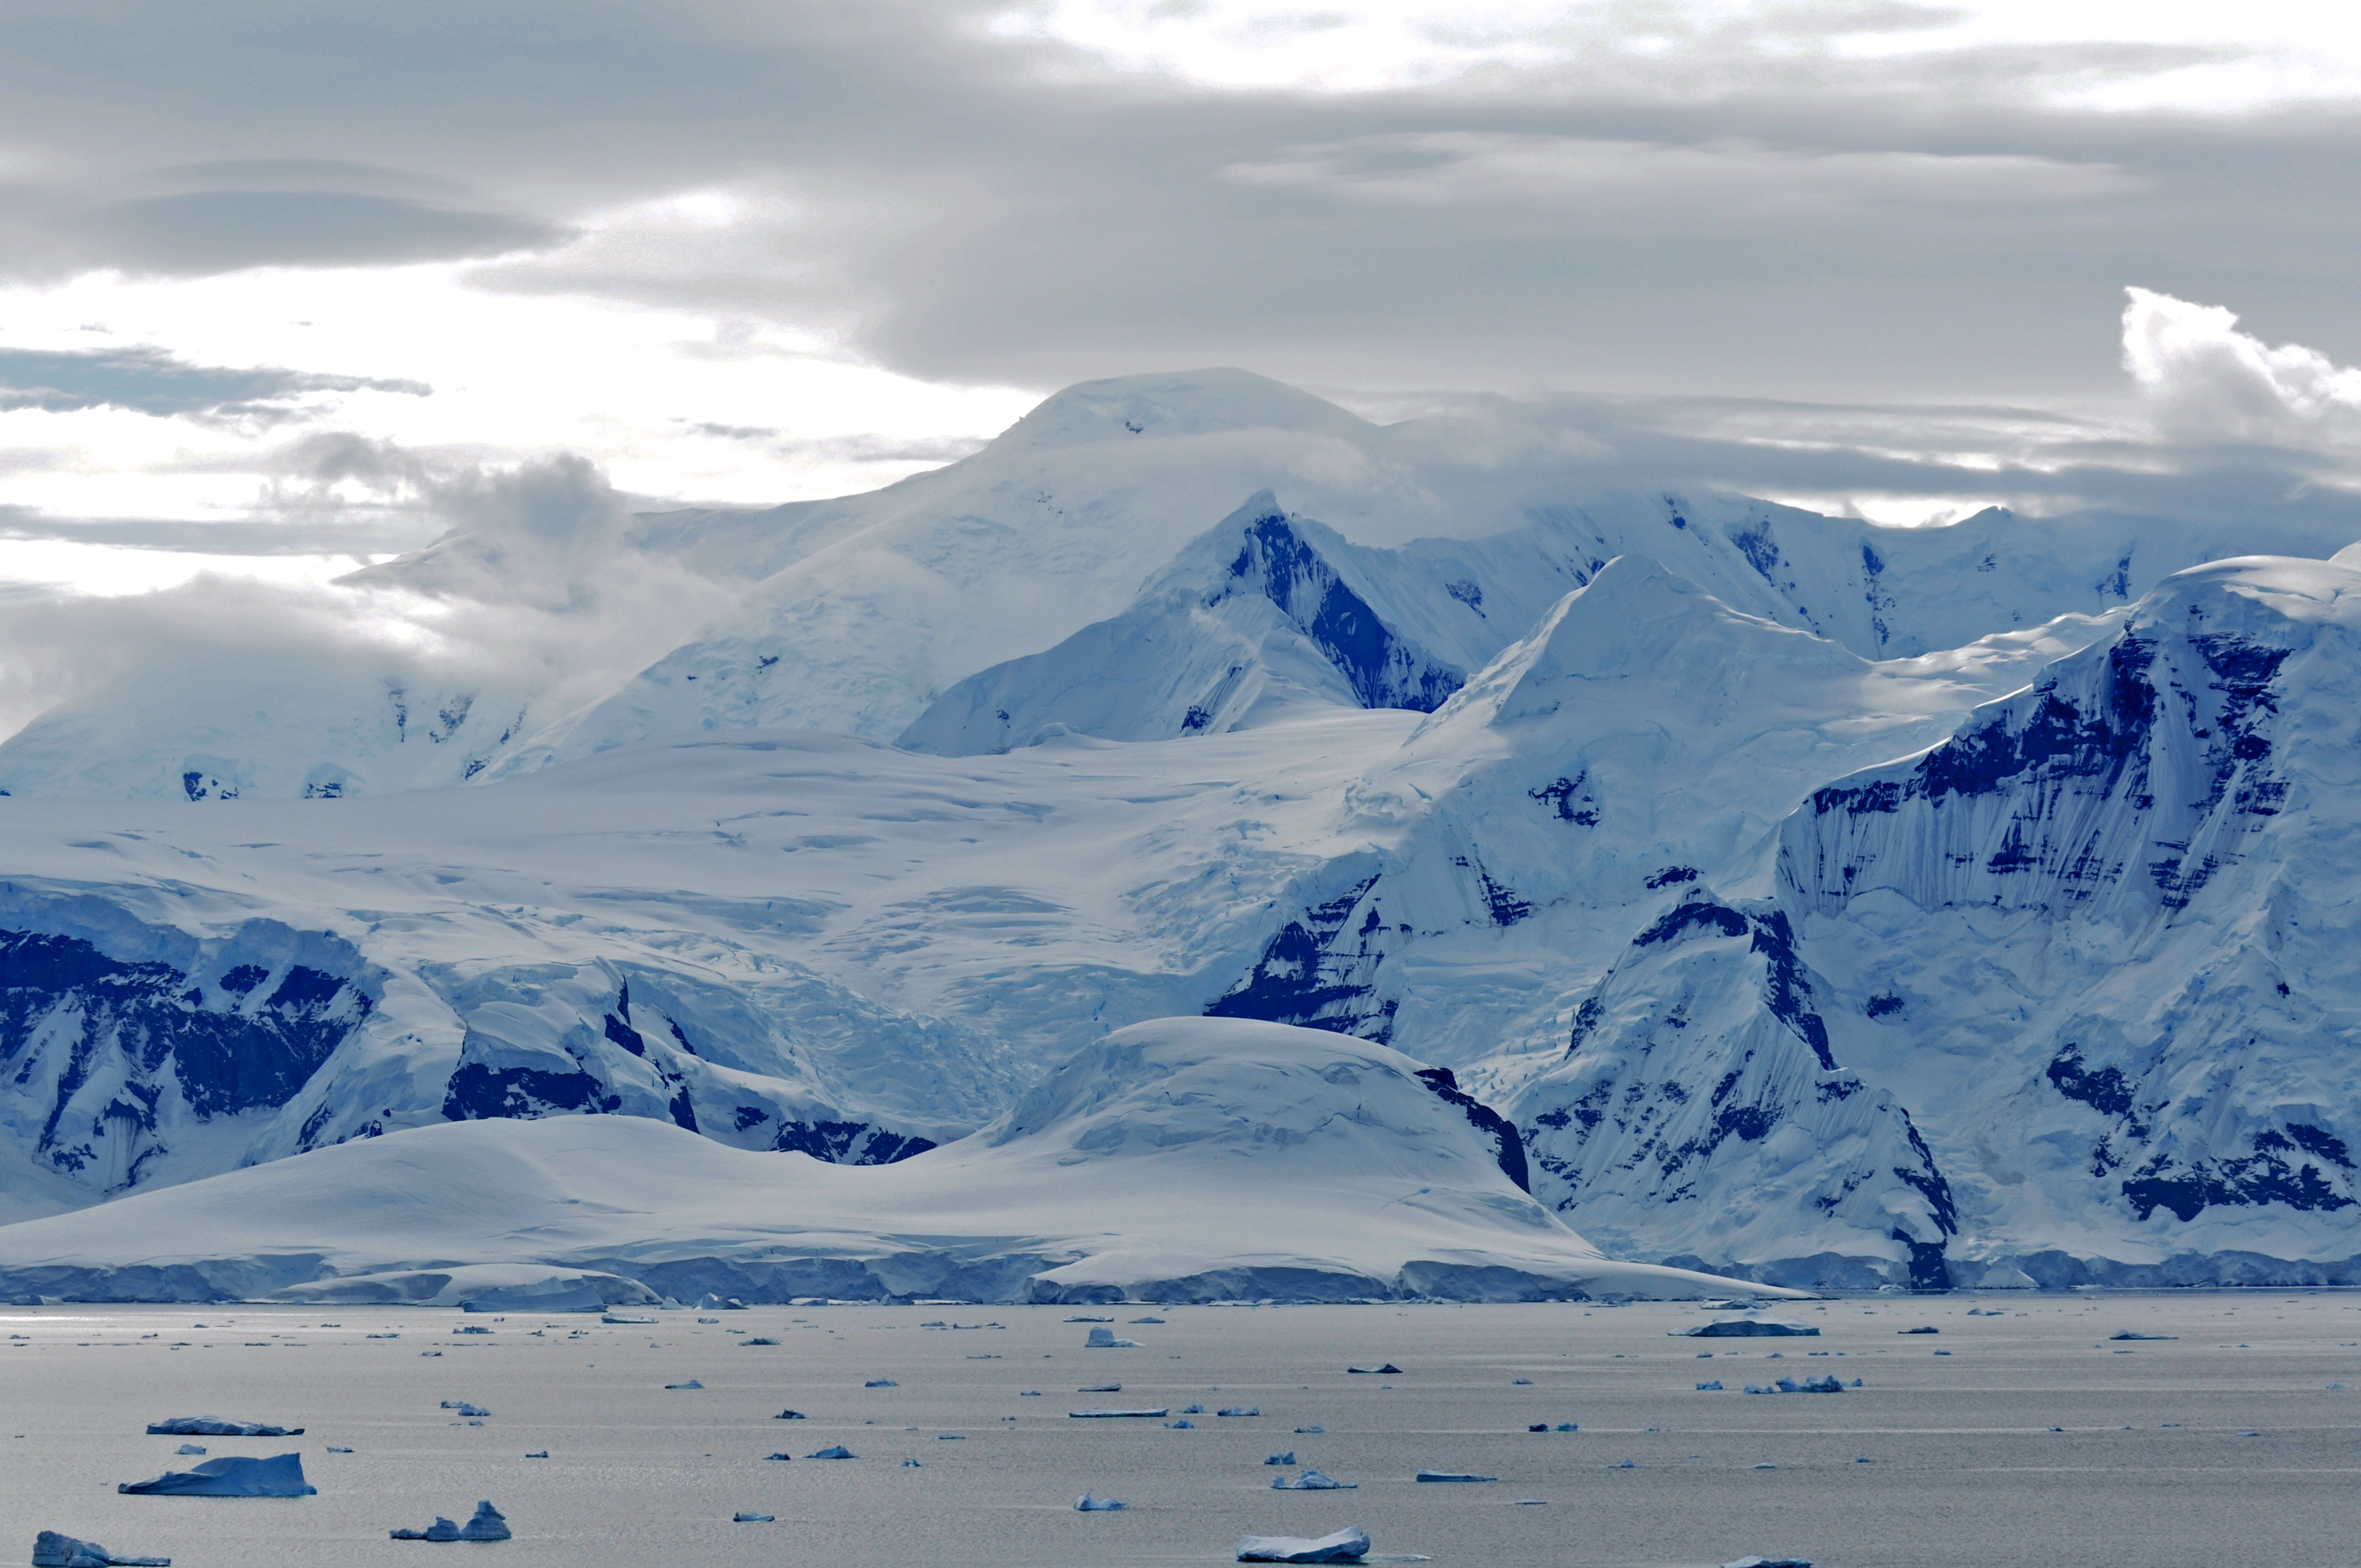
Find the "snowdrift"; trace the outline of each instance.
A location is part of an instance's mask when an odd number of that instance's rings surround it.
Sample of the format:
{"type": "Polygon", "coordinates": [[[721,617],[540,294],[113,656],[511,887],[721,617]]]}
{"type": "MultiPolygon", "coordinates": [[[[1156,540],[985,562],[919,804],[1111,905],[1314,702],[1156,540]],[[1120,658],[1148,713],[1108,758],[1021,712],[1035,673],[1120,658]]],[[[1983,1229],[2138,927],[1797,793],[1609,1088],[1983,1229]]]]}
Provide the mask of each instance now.
{"type": "Polygon", "coordinates": [[[795,1155],[736,1150],[649,1119],[613,1116],[465,1123],[401,1132],[125,1200],[93,1212],[0,1228],[0,1290],[92,1299],[203,1299],[222,1296],[340,1300],[352,1279],[493,1265],[619,1275],[684,1299],[715,1289],[751,1299],[954,1296],[996,1301],[1433,1297],[1497,1299],[1707,1295],[1732,1288],[1714,1276],[1610,1261],[1520,1189],[1515,1135],[1438,1073],[1390,1049],[1333,1034],[1251,1022],[1175,1018],[1122,1029],[1077,1055],[979,1135],[888,1167],[849,1169],[795,1155]]]}

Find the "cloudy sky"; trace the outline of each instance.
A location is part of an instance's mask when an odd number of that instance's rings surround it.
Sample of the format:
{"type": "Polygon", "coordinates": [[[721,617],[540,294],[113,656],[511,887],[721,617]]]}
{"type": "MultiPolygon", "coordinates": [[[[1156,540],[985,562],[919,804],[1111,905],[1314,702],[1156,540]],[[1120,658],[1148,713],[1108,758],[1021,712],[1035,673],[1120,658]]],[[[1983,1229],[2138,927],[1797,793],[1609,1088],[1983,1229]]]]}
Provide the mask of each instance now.
{"type": "Polygon", "coordinates": [[[203,7],[29,0],[0,17],[0,595],[152,589],[206,566],[302,582],[432,536],[472,474],[578,453],[635,501],[767,502],[863,488],[959,455],[1060,384],[1098,376],[1232,363],[1316,389],[1380,418],[1503,399],[1607,442],[1631,476],[1708,482],[1912,522],[1996,499],[2031,510],[2344,506],[2361,481],[2361,295],[2352,275],[2361,203],[2361,24],[2312,0],[1336,0],[1301,9],[1226,0],[700,0],[658,6],[580,0],[215,0],[203,7]]]}

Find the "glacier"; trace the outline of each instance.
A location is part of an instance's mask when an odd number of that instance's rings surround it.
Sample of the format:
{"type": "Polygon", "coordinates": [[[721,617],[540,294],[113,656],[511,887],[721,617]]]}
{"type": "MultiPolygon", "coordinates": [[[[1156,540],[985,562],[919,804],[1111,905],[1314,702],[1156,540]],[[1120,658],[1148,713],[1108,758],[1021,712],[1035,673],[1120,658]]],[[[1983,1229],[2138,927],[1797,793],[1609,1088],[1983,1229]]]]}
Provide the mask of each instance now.
{"type": "MultiPolygon", "coordinates": [[[[1699,1277],[1784,1288],[2356,1281],[2350,919],[2356,552],[2313,521],[1978,516],[1908,531],[1691,488],[1598,494],[1568,454],[1490,447],[1451,420],[1381,425],[1240,371],[1070,388],[975,456],[877,493],[759,512],[675,512],[630,520],[630,548],[724,584],[736,606],[607,696],[561,717],[512,681],[433,691],[285,669],[247,688],[136,683],[63,705],[0,747],[0,1286],[9,1290],[594,1310],[706,1296],[973,1294],[994,1299],[1684,1292],[1699,1277]],[[606,1157],[792,1192],[807,1221],[768,1242],[684,1184],[567,1246],[524,1245],[407,1149],[553,1202],[606,1157]],[[1386,1126],[1483,1165],[1433,1216],[1350,1221],[1401,1175],[1395,1156],[1311,1137],[1302,1051],[1415,1095],[1386,1126]],[[1302,1223],[1341,1226],[1334,1249],[1267,1202],[1269,1255],[1159,1207],[1140,1172],[1194,1146],[1306,1185],[1302,1223]],[[323,1168],[449,1197],[440,1220],[344,1243],[302,1190],[323,1168]],[[1060,1102],[1086,1081],[1110,1103],[1200,1083],[1224,1130],[1060,1102]]],[[[456,534],[370,579],[427,594],[485,542],[456,534]]]]}

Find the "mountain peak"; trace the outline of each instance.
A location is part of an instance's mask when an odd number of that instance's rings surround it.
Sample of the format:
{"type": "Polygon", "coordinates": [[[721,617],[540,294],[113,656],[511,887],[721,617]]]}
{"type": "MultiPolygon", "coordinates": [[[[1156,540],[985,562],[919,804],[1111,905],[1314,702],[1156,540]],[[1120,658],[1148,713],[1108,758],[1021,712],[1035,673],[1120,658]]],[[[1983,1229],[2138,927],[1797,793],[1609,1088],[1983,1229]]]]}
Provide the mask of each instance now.
{"type": "Polygon", "coordinates": [[[1095,443],[1193,436],[1266,428],[1351,440],[1367,439],[1378,427],[1323,399],[1252,372],[1230,367],[1212,367],[1183,372],[1133,376],[1078,383],[1053,394],[1007,430],[992,444],[1002,450],[1058,448],[1095,443]]]}

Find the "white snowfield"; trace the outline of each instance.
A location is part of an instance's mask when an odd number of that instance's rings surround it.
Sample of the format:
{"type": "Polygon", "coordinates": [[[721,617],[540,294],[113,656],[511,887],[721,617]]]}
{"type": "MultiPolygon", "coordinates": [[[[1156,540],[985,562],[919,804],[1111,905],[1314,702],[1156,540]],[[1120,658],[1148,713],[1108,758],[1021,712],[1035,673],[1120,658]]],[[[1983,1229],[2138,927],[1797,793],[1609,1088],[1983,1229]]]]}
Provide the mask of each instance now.
{"type": "Polygon", "coordinates": [[[0,1291],[118,1299],[361,1299],[348,1283],[502,1266],[619,1275],[682,1299],[709,1289],[768,1301],[805,1295],[961,1297],[994,1301],[1449,1297],[1465,1300],[1705,1296],[1730,1289],[1729,1278],[1609,1260],[1502,1174],[1499,1147],[1400,1053],[1345,1036],[1255,1022],[1176,1018],[1119,1030],[1077,1055],[975,1136],[888,1167],[862,1168],[730,1148],[652,1119],[608,1115],[475,1122],[410,1130],[122,1200],[94,1211],[0,1228],[0,1291]]]}
{"type": "MultiPolygon", "coordinates": [[[[927,1216],[931,1169],[1015,1182],[981,1232],[1024,1283],[1081,1260],[1066,1219],[1021,1218],[1032,1166],[970,1137],[1114,1029],[1186,1015],[1302,1025],[1439,1067],[1511,1123],[1533,1197],[1614,1255],[1781,1285],[2361,1283],[2353,1042],[2361,1016],[2348,889],[2359,883],[2354,554],[2312,524],[1979,517],[1903,531],[1712,494],[1592,495],[1576,454],[1465,421],[1378,426],[1257,378],[1224,371],[1070,389],[973,458],[873,495],[775,510],[638,519],[636,547],[743,590],[733,612],[562,724],[504,685],[345,724],[334,679],[282,710],[266,685],[61,710],[1,748],[0,1220],[38,1216],[432,1134],[498,1147],[539,1118],[782,1170],[828,1194],[903,1192],[927,1216]],[[286,799],[322,767],[341,798],[286,799]]],[[[641,1300],[620,1240],[558,1258],[399,1247],[337,1273],[348,1299],[641,1300]]],[[[1086,1250],[1130,1286],[1222,1271],[1160,1241],[1135,1260],[1119,1183],[1086,1250]]],[[[907,1226],[854,1209],[844,1279],[884,1294],[907,1226]]],[[[419,592],[484,542],[458,535],[384,574],[419,592]]],[[[1400,1292],[1411,1254],[1338,1268],[1400,1292]]]]}

